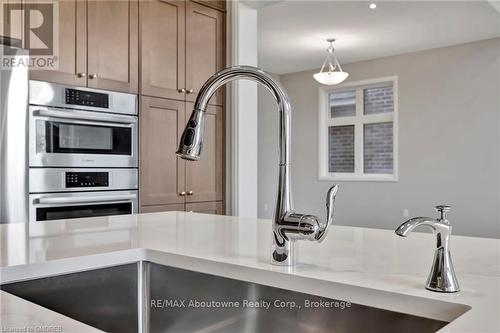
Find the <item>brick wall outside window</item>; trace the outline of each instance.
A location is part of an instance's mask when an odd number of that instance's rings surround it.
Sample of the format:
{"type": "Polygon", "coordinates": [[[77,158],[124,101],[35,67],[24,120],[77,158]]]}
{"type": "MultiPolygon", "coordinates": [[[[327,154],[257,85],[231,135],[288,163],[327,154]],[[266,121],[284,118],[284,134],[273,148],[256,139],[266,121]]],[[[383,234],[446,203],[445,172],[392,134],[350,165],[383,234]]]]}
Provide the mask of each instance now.
{"type": "Polygon", "coordinates": [[[391,174],[393,171],[393,122],[386,122],[384,123],[378,123],[364,124],[364,173],[383,174],[391,174]]]}
{"type": "Polygon", "coordinates": [[[392,86],[384,86],[386,87],[367,88],[363,90],[364,110],[364,115],[390,112],[394,112],[394,107],[393,90],[392,86]]]}
{"type": "Polygon", "coordinates": [[[349,125],[347,126],[333,126],[329,127],[329,172],[354,172],[354,131],[354,125],[349,125]]]}

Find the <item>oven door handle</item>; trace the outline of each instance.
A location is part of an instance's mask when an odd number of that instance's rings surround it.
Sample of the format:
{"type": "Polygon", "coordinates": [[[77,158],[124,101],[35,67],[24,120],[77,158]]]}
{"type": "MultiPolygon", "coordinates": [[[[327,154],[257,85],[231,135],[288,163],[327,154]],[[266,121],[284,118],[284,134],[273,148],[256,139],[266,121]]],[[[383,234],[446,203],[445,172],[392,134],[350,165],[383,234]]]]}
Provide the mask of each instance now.
{"type": "Polygon", "coordinates": [[[109,123],[130,124],[136,123],[138,121],[132,116],[105,115],[99,115],[79,114],[76,112],[53,110],[38,109],[33,112],[37,116],[68,119],[75,120],[83,120],[103,122],[109,123]]]}
{"type": "Polygon", "coordinates": [[[125,194],[121,195],[115,195],[101,196],[95,197],[97,196],[79,197],[52,197],[38,198],[34,200],[36,204],[67,204],[90,203],[99,203],[108,202],[123,201],[132,200],[137,198],[136,194],[125,194]]]}

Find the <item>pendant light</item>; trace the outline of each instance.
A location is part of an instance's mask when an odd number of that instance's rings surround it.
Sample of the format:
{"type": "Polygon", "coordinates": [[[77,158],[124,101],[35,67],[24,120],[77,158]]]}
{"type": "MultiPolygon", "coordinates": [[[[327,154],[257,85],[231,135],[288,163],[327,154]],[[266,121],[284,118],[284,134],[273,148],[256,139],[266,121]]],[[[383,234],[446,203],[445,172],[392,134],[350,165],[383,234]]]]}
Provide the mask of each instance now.
{"type": "Polygon", "coordinates": [[[340,83],[344,81],[349,75],[349,73],[343,71],[334,52],[335,51],[333,46],[334,38],[328,39],[327,40],[330,44],[327,50],[328,54],[319,72],[313,75],[314,79],[318,82],[325,85],[335,85],[340,83]],[[328,71],[324,71],[326,65],[328,67],[328,71]]]}

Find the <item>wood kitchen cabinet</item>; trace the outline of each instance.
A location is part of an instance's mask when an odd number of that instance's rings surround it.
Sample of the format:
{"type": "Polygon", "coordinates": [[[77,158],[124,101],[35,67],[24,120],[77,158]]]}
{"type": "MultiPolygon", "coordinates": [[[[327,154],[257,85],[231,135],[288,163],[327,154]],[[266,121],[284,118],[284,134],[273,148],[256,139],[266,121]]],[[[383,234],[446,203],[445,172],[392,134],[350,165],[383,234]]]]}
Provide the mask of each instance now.
{"type": "Polygon", "coordinates": [[[31,79],[111,90],[133,93],[138,93],[138,0],[105,0],[101,1],[61,0],[58,3],[59,11],[59,29],[58,33],[59,45],[58,70],[31,70],[30,75],[31,79]]]}
{"type": "Polygon", "coordinates": [[[141,206],[140,211],[140,213],[154,213],[158,212],[175,211],[185,211],[185,205],[183,204],[172,204],[170,205],[150,206],[141,206]]]}
{"type": "Polygon", "coordinates": [[[186,206],[185,210],[189,212],[202,213],[211,214],[224,215],[224,206],[222,201],[218,201],[220,202],[210,202],[192,203],[186,204],[186,206]]]}
{"type": "Polygon", "coordinates": [[[134,93],[138,93],[138,0],[109,0],[105,1],[89,1],[87,18],[88,28],[88,65],[87,69],[88,87],[134,93]]]}
{"type": "MultiPolygon", "coordinates": [[[[197,93],[202,84],[212,75],[225,67],[225,15],[223,11],[190,1],[168,1],[153,0],[140,2],[141,29],[141,94],[151,96],[175,99],[186,101],[195,101],[197,93]]],[[[209,104],[218,105],[224,105],[224,89],[220,89],[211,100],[209,104]]]]}
{"type": "Polygon", "coordinates": [[[183,91],[185,87],[185,1],[165,1],[153,0],[151,1],[141,1],[140,6],[141,28],[141,93],[144,95],[183,100],[185,95],[183,91]]]}
{"type": "Polygon", "coordinates": [[[226,10],[226,1],[222,0],[193,0],[193,2],[196,2],[210,7],[224,11],[226,10]]]}
{"type": "MultiPolygon", "coordinates": [[[[81,74],[86,73],[87,61],[87,26],[86,22],[87,18],[87,7],[86,2],[75,0],[62,0],[57,2],[58,4],[59,29],[57,34],[59,48],[58,55],[58,67],[54,70],[30,70],[30,79],[53,82],[63,84],[83,86],[87,86],[87,77],[81,74]]],[[[38,0],[42,4],[44,0],[38,0]]]]}
{"type": "MultiPolygon", "coordinates": [[[[14,39],[18,41],[22,41],[23,37],[23,25],[24,19],[20,10],[16,11],[18,9],[22,9],[23,4],[16,0],[0,0],[0,36],[14,39]]],[[[14,43],[13,47],[14,46],[19,46],[19,44],[14,43]]]]}
{"type": "Polygon", "coordinates": [[[141,213],[150,213],[170,211],[183,211],[199,213],[223,215],[225,215],[224,204],[221,200],[217,202],[208,202],[192,203],[180,204],[176,204],[157,206],[141,206],[141,213]]]}
{"type": "Polygon", "coordinates": [[[179,194],[185,190],[185,162],[175,155],[185,123],[186,115],[184,102],[172,100],[147,97],[141,97],[140,124],[140,207],[173,204],[184,204],[184,197],[179,194]]]}
{"type": "MultiPolygon", "coordinates": [[[[224,41],[225,35],[225,16],[223,12],[202,5],[194,2],[188,2],[186,12],[186,89],[193,92],[186,94],[186,100],[194,102],[199,91],[204,82],[212,75],[225,67],[225,45],[224,41]]],[[[225,88],[220,88],[212,98],[209,104],[219,105],[223,105],[225,88]]]]}
{"type": "Polygon", "coordinates": [[[186,204],[185,209],[195,211],[196,207],[189,204],[212,202],[222,202],[223,198],[224,178],[224,119],[223,108],[219,106],[209,106],[205,118],[205,131],[202,158],[198,161],[186,161],[179,158],[175,155],[181,135],[192,110],[192,103],[143,96],[141,99],[140,122],[140,200],[141,212],[175,210],[179,208],[178,204],[186,204]]]}
{"type": "Polygon", "coordinates": [[[140,212],[151,212],[181,210],[219,214],[224,213],[224,119],[224,108],[225,98],[223,89],[217,92],[210,101],[205,118],[205,131],[202,157],[199,161],[188,162],[176,157],[175,152],[187,120],[190,116],[197,93],[204,82],[216,72],[225,67],[225,15],[221,1],[199,3],[192,1],[160,0],[140,1],[139,7],[140,61],[140,92],[141,96],[140,120],[140,212]]]}
{"type": "MultiPolygon", "coordinates": [[[[216,106],[208,106],[205,117],[204,137],[202,155],[200,161],[189,162],[185,162],[185,189],[188,194],[186,197],[186,203],[196,202],[217,201],[222,200],[223,185],[224,172],[223,168],[224,156],[224,147],[223,140],[224,134],[223,115],[223,111],[222,107],[216,106]]],[[[187,102],[186,115],[186,119],[189,119],[193,104],[187,102]]]]}

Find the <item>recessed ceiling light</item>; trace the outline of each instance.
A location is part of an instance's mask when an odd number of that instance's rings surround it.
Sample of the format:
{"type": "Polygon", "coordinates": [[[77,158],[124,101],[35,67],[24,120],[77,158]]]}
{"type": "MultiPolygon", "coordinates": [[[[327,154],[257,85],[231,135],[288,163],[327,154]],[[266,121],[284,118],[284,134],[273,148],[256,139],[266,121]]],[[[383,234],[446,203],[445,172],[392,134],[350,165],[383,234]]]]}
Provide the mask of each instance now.
{"type": "Polygon", "coordinates": [[[376,9],[377,7],[376,3],[371,3],[369,6],[370,9],[376,9]]]}

